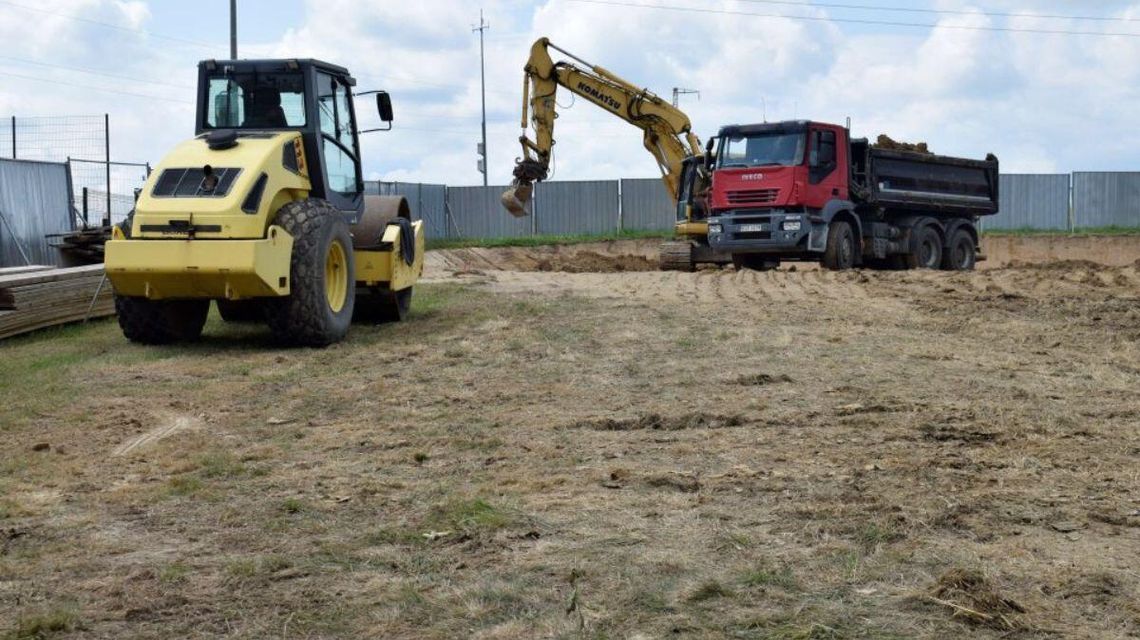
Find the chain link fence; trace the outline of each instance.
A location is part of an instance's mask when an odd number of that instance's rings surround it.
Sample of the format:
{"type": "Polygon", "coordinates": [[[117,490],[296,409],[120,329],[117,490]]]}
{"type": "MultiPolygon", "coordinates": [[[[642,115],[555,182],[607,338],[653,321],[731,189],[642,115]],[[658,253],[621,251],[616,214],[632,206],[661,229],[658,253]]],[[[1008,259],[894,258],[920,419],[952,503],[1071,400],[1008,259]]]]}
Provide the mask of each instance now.
{"type": "Polygon", "coordinates": [[[136,190],[140,188],[151,170],[148,164],[112,161],[110,151],[110,119],[108,115],[88,116],[7,117],[0,120],[0,157],[22,160],[32,160],[67,163],[72,187],[72,206],[77,225],[85,227],[112,224],[122,220],[133,208],[136,190]]]}

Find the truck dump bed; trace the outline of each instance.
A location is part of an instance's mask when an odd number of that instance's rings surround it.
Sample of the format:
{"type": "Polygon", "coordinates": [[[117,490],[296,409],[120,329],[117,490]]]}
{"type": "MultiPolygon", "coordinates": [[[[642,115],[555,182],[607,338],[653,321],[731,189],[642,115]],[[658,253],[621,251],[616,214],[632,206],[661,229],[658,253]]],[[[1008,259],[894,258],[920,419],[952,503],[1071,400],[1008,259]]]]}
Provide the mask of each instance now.
{"type": "Polygon", "coordinates": [[[869,147],[867,151],[867,185],[868,201],[886,208],[937,212],[970,216],[992,215],[998,212],[998,160],[991,155],[987,160],[972,160],[912,152],[869,147]]]}

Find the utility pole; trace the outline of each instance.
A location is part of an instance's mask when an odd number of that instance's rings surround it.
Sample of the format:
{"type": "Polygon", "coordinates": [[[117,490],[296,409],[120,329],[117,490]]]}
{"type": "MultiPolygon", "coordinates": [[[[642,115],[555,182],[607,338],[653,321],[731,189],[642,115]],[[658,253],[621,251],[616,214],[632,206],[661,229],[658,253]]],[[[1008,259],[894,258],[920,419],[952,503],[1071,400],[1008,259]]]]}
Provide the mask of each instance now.
{"type": "Polygon", "coordinates": [[[699,90],[674,87],[672,95],[672,103],[673,107],[679,107],[679,99],[680,95],[695,94],[698,100],[700,99],[700,92],[699,90]]]}
{"type": "Polygon", "coordinates": [[[480,44],[481,82],[482,106],[482,141],[477,150],[480,157],[477,167],[483,176],[483,185],[488,186],[487,163],[487,144],[485,82],[484,34],[485,30],[490,28],[490,25],[484,21],[482,8],[480,12],[479,26],[471,30],[479,32],[480,44]]]}
{"type": "Polygon", "coordinates": [[[237,0],[230,0],[230,60],[237,60],[237,0]]]}

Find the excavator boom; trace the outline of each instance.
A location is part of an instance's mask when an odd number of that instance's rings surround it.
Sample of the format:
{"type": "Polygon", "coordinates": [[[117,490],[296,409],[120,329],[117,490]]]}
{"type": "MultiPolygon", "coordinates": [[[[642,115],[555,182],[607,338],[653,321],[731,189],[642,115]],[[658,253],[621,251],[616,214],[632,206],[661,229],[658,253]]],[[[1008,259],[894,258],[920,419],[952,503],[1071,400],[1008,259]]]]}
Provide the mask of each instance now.
{"type": "Polygon", "coordinates": [[[691,122],[686,114],[652,92],[632,84],[602,67],[591,64],[551,43],[548,38],[541,38],[532,45],[529,59],[524,69],[522,124],[525,133],[520,137],[523,154],[516,164],[512,186],[501,196],[504,207],[515,216],[525,216],[535,182],[547,179],[554,143],[554,124],[557,117],[555,97],[560,86],[643,130],[643,143],[657,163],[666,187],[674,201],[678,197],[684,160],[702,153],[700,140],[691,130],[691,122]],[[550,53],[551,49],[561,52],[578,64],[564,61],[554,62],[550,53]],[[534,139],[527,138],[526,128],[533,123],[534,139]]]}

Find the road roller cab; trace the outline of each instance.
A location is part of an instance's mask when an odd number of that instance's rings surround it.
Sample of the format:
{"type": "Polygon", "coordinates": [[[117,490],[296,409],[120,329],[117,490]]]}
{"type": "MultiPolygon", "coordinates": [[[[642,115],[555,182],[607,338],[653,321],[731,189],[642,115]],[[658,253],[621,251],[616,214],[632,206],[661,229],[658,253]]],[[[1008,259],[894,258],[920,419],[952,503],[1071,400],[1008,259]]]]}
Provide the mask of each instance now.
{"type": "Polygon", "coordinates": [[[356,82],[345,68],[315,60],[201,61],[194,138],[179,145],[159,163],[140,192],[135,209],[106,246],[106,270],[115,291],[120,324],[129,339],[154,344],[198,337],[213,299],[226,321],[265,321],[285,342],[322,346],[343,338],[354,315],[360,321],[400,320],[406,315],[414,282],[422,271],[424,244],[421,222],[413,222],[403,197],[365,196],[360,157],[360,134],[391,127],[360,130],[354,97],[373,94],[381,122],[392,122],[391,102],[385,91],[354,93],[356,82]]]}

